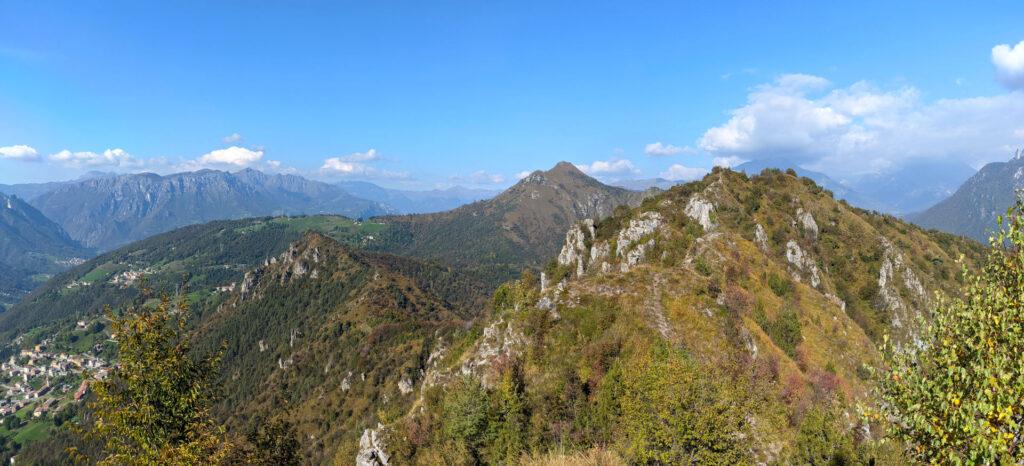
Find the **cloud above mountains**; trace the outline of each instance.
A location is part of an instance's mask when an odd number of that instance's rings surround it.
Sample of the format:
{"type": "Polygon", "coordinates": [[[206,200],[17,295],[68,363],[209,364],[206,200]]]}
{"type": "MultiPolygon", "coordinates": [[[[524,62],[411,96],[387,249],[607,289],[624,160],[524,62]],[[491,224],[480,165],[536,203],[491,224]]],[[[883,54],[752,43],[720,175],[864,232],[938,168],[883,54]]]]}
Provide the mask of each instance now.
{"type": "Polygon", "coordinates": [[[88,151],[82,151],[76,152],[66,149],[50,155],[48,159],[61,165],[74,168],[93,168],[108,167],[139,168],[145,165],[143,161],[134,157],[123,149],[119,148],[107,149],[100,153],[88,151]]]}
{"type": "Polygon", "coordinates": [[[14,145],[10,146],[0,147],[0,159],[23,160],[34,160],[38,159],[38,152],[32,147],[25,145],[14,145]]]}
{"type": "Polygon", "coordinates": [[[356,152],[342,156],[333,157],[325,159],[319,170],[320,175],[329,177],[352,178],[381,179],[405,179],[409,177],[407,172],[385,170],[372,165],[372,163],[383,160],[376,149],[371,148],[364,152],[356,152]]]}
{"type": "Polygon", "coordinates": [[[592,176],[611,175],[616,175],[639,174],[640,172],[633,163],[633,162],[627,159],[613,159],[609,160],[598,160],[588,164],[578,164],[575,166],[585,173],[592,176]]]}
{"type": "Polygon", "coordinates": [[[255,164],[262,160],[264,154],[264,150],[254,150],[236,146],[232,146],[224,149],[215,150],[201,156],[198,160],[199,163],[205,165],[228,165],[238,167],[247,167],[255,164]]]}
{"type": "Polygon", "coordinates": [[[822,77],[800,74],[790,74],[753,88],[748,95],[746,104],[732,111],[728,121],[705,132],[698,141],[699,147],[713,157],[751,159],[783,157],[825,172],[854,174],[887,170],[910,159],[925,158],[955,159],[976,166],[989,162],[1008,158],[1013,146],[1022,142],[1019,133],[1024,117],[1024,94],[1016,92],[991,96],[959,99],[942,99],[929,103],[922,101],[919,90],[911,86],[894,89],[882,89],[864,80],[845,87],[837,87],[822,77]]]}
{"type": "Polygon", "coordinates": [[[670,156],[682,153],[686,153],[691,154],[697,152],[689,146],[681,147],[670,144],[664,144],[660,142],[655,142],[646,145],[644,151],[646,155],[657,157],[670,156]]]}

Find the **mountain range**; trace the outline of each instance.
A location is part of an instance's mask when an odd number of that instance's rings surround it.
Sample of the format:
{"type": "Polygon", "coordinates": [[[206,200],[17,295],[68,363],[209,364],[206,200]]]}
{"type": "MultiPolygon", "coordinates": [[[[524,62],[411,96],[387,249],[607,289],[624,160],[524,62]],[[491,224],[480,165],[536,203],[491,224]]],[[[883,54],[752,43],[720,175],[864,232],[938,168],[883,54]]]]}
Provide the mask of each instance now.
{"type": "Polygon", "coordinates": [[[734,169],[750,174],[755,174],[766,168],[793,169],[798,175],[812,179],[821,186],[835,193],[836,197],[858,207],[905,217],[922,211],[949,197],[961,184],[975,173],[974,169],[960,162],[949,160],[908,161],[892,170],[859,175],[838,180],[823,173],[804,168],[797,162],[783,158],[753,160],[739,165],[734,169]]]}
{"type": "Polygon", "coordinates": [[[928,209],[910,217],[912,221],[922,226],[969,237],[986,244],[990,236],[997,226],[996,217],[1005,213],[1018,200],[1018,190],[1024,187],[1024,154],[1019,149],[1010,161],[989,163],[972,176],[949,197],[928,209]]]}
{"type": "Polygon", "coordinates": [[[104,304],[121,305],[128,303],[121,283],[129,277],[144,274],[155,289],[169,289],[181,284],[182,272],[189,272],[185,285],[195,290],[208,290],[223,280],[241,281],[241,272],[276,254],[306,231],[316,231],[350,246],[375,252],[399,254],[471,272],[491,288],[517,275],[525,268],[539,269],[559,249],[565,229],[584,218],[597,219],[612,214],[616,206],[640,203],[643,194],[607,186],[580,172],[575,166],[564,162],[547,171],[537,171],[496,197],[443,213],[378,217],[363,221],[328,215],[242,219],[198,224],[158,234],[105,253],[55,278],[0,318],[0,333],[30,328],[46,320],[68,318],[70,311],[97,312],[104,304]]]}
{"type": "MultiPolygon", "coordinates": [[[[514,463],[530,449],[580,454],[594,448],[629,462],[640,461],[632,443],[669,427],[644,417],[666,411],[685,431],[714,438],[717,449],[682,452],[705,455],[703,462],[788,462],[801,453],[801,433],[816,410],[833,409],[854,417],[854,405],[872,402],[867,366],[878,363],[877,346],[887,334],[896,342],[910,343],[935,291],[955,293],[958,256],[973,267],[984,250],[979,244],[842,204],[811,180],[771,169],[753,177],[719,168],[700,181],[645,195],[603,185],[566,163],[534,173],[497,197],[443,213],[358,220],[324,216],[224,220],[182,228],[113,250],[55,277],[0,318],[0,334],[7,343],[27,333],[54,341],[95,341],[103,330],[75,330],[75,322],[98,315],[106,303],[120,310],[139,300],[139,278],[147,276],[147,286],[174,293],[187,288],[197,348],[208,351],[226,343],[221,378],[226,396],[215,409],[218,417],[235,432],[274,417],[294,424],[303,456],[312,463],[403,464],[514,463]],[[504,285],[482,271],[510,269],[524,263],[526,271],[504,285]]],[[[854,436],[848,424],[837,422],[828,435],[854,436]]]]}
{"type": "Polygon", "coordinates": [[[492,198],[501,192],[482,189],[474,189],[457,186],[441,189],[415,191],[384,188],[375,184],[363,181],[344,181],[336,184],[348,193],[361,198],[377,202],[388,207],[396,213],[401,214],[409,214],[430,213],[450,210],[477,201],[492,198]]]}

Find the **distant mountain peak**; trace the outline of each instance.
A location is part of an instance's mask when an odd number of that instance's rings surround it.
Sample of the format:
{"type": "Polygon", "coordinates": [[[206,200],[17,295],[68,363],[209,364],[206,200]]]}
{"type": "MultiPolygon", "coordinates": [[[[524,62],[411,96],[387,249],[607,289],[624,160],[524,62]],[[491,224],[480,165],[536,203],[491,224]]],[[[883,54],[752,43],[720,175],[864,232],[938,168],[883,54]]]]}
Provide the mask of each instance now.
{"type": "Polygon", "coordinates": [[[588,176],[583,172],[575,165],[569,162],[563,161],[559,161],[555,166],[550,169],[547,173],[551,175],[560,175],[583,176],[588,176]]]}
{"type": "Polygon", "coordinates": [[[601,183],[583,172],[576,166],[569,162],[561,161],[547,171],[537,170],[521,180],[513,188],[517,186],[539,184],[549,184],[549,182],[559,185],[582,182],[588,184],[601,183]]]}

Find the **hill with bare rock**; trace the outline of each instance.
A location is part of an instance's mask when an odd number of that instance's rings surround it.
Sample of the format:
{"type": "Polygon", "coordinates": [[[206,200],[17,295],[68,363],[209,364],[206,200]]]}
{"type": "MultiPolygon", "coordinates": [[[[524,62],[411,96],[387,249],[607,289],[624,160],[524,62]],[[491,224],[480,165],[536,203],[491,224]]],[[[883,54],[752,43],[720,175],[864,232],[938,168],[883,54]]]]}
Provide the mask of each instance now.
{"type": "Polygon", "coordinates": [[[391,238],[387,245],[397,245],[392,252],[437,260],[454,265],[473,268],[485,276],[507,278],[515,276],[523,267],[536,265],[557,253],[565,228],[577,221],[587,218],[598,219],[611,215],[617,206],[636,206],[645,194],[606,185],[585,174],[569,162],[561,162],[548,171],[536,171],[492,199],[476,202],[450,211],[424,215],[391,217],[385,220],[392,227],[386,232],[391,238]]]}
{"type": "Polygon", "coordinates": [[[960,253],[973,265],[984,250],[978,243],[924,230],[896,219],[850,207],[810,181],[772,169],[753,177],[717,169],[703,180],[679,186],[598,222],[584,221],[569,228],[559,252],[542,274],[506,284],[495,293],[494,305],[471,344],[448,345],[438,364],[413,382],[421,390],[416,409],[382,427],[368,422],[366,432],[381,438],[382,449],[394,462],[509,463],[528,451],[579,452],[581,459],[597,448],[626,462],[745,464],[777,461],[786,464],[810,462],[815,451],[851,463],[891,459],[899,454],[876,442],[878,425],[860,425],[854,406],[873,403],[871,369],[880,363],[878,346],[886,335],[904,347],[916,345],[920,319],[927,319],[935,292],[956,293],[960,253]]]}

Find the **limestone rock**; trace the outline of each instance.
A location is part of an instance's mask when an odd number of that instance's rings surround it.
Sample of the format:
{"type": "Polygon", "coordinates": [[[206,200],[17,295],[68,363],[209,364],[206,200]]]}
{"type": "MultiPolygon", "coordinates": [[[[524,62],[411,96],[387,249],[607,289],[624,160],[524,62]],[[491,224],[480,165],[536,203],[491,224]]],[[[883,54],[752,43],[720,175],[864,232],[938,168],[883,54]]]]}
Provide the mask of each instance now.
{"type": "Polygon", "coordinates": [[[640,214],[639,218],[631,219],[627,227],[619,232],[616,248],[616,255],[624,258],[631,243],[639,240],[643,236],[654,233],[663,223],[663,218],[659,212],[648,211],[640,214]]]}
{"type": "Polygon", "coordinates": [[[654,239],[649,239],[647,242],[637,245],[631,250],[627,254],[620,264],[620,270],[624,273],[628,272],[631,268],[639,263],[644,257],[649,249],[653,248],[655,244],[654,239]]]}
{"type": "Polygon", "coordinates": [[[383,424],[378,424],[377,429],[365,429],[360,439],[359,450],[356,457],[356,466],[387,466],[389,463],[389,456],[385,451],[385,446],[379,431],[383,429],[383,424]]]}
{"type": "MultiPolygon", "coordinates": [[[[818,288],[820,284],[820,272],[814,260],[801,249],[799,245],[793,240],[789,240],[786,246],[786,255],[787,261],[795,267],[798,271],[810,274],[810,282],[813,288],[818,288]]],[[[799,281],[799,274],[797,278],[799,281]]]]}
{"type": "Polygon", "coordinates": [[[398,388],[401,394],[406,395],[413,392],[413,382],[407,377],[401,379],[398,383],[398,388]]]}
{"type": "Polygon", "coordinates": [[[764,252],[769,252],[768,238],[764,228],[761,224],[756,224],[755,229],[755,242],[758,247],[764,252]]]}
{"type": "Polygon", "coordinates": [[[813,239],[817,238],[819,232],[819,228],[812,215],[801,208],[798,208],[797,213],[797,217],[805,233],[813,239]]]}
{"type": "Polygon", "coordinates": [[[714,211],[714,206],[708,201],[698,196],[693,196],[690,199],[684,211],[686,215],[695,220],[707,231],[711,230],[716,226],[711,216],[714,211]]]}

